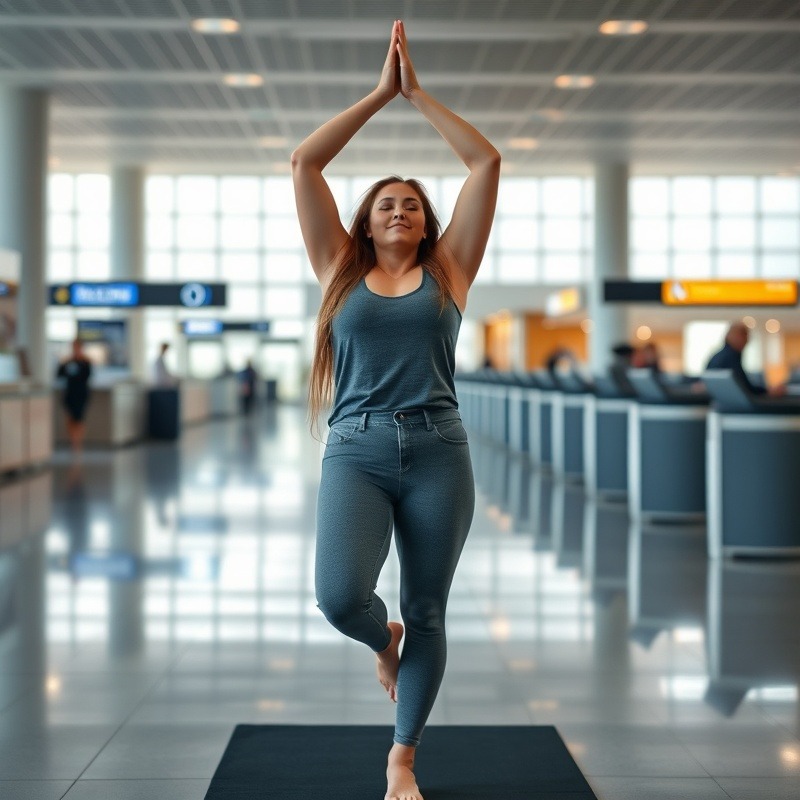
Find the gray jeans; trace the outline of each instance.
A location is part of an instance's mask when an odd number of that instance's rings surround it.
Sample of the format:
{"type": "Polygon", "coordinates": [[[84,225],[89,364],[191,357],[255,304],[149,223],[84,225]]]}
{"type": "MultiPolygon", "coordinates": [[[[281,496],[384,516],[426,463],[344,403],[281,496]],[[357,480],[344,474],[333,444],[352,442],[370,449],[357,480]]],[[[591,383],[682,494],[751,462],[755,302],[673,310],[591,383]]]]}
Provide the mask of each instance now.
{"type": "Polygon", "coordinates": [[[397,689],[397,709],[394,742],[416,747],[441,684],[446,662],[445,610],[453,575],[471,523],[474,509],[474,482],[466,433],[457,410],[376,412],[342,419],[331,426],[323,461],[317,510],[316,593],[318,606],[334,627],[378,653],[390,644],[386,605],[375,593],[378,576],[388,554],[393,528],[401,569],[400,607],[405,630],[397,689]]]}

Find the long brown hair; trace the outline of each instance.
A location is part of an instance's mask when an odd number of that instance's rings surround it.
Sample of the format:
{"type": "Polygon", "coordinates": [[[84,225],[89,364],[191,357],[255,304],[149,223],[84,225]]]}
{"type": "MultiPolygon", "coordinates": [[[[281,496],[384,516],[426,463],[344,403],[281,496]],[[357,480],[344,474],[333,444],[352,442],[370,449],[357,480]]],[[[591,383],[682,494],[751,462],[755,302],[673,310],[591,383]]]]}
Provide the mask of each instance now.
{"type": "Polygon", "coordinates": [[[328,284],[318,313],[314,355],[309,384],[309,416],[312,432],[316,429],[320,412],[333,401],[333,368],[332,323],[351,291],[377,265],[373,240],[366,235],[366,228],[376,196],[386,186],[393,183],[406,183],[419,195],[424,212],[426,235],[420,242],[417,256],[418,262],[434,279],[438,285],[441,311],[453,296],[453,289],[445,260],[436,249],[441,233],[441,224],[423,185],[415,179],[405,180],[397,176],[390,176],[376,182],[364,194],[351,222],[348,242],[340,249],[331,265],[332,276],[328,284]]]}

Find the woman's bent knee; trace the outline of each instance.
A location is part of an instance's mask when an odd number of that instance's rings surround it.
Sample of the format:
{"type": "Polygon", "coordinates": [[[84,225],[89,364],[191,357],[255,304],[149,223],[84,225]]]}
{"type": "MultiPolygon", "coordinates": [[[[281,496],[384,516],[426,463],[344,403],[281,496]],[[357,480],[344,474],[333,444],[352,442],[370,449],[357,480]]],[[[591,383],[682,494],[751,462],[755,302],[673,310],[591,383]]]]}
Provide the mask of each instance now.
{"type": "Polygon", "coordinates": [[[317,594],[317,605],[329,623],[338,630],[346,634],[363,619],[367,611],[363,602],[344,597],[328,597],[317,594]]]}

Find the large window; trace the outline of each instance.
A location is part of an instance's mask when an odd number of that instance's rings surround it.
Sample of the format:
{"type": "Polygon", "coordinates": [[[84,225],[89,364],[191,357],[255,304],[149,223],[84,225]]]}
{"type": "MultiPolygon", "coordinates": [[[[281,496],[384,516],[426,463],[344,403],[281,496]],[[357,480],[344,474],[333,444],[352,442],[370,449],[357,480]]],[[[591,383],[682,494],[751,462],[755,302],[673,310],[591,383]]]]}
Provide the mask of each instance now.
{"type": "Polygon", "coordinates": [[[638,177],[631,180],[630,213],[630,271],[632,277],[640,279],[672,277],[683,278],[795,278],[800,277],[800,178],[737,176],[707,177],[703,176],[679,177],[638,177]]]}
{"type": "Polygon", "coordinates": [[[479,281],[486,283],[574,283],[587,279],[593,244],[593,181],[577,177],[553,177],[549,178],[506,178],[501,181],[495,223],[484,263],[479,274],[479,281]]]}
{"type": "MultiPolygon", "coordinates": [[[[111,274],[110,255],[110,177],[106,174],[74,174],[54,173],[48,179],[48,230],[47,279],[49,283],[68,282],[79,280],[94,281],[108,280],[111,274]]],[[[77,316],[107,317],[110,313],[106,309],[89,312],[77,312],[70,308],[54,308],[49,310],[47,317],[47,337],[50,342],[66,343],[76,335],[75,320],[77,316]]],[[[52,354],[54,358],[63,353],[55,344],[52,354]]]]}
{"type": "Polygon", "coordinates": [[[49,207],[48,230],[49,255],[47,269],[48,279],[53,282],[79,280],[107,280],[110,274],[109,251],[110,227],[110,180],[108,175],[98,174],[71,175],[67,174],[56,174],[50,177],[48,196],[49,207]]]}

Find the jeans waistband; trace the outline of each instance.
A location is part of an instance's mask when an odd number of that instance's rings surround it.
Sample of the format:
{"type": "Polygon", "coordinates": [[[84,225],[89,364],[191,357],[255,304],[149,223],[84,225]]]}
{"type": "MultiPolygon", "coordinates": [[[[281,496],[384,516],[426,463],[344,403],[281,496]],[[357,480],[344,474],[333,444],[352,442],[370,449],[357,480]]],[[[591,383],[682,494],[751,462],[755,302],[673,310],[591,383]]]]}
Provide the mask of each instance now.
{"type": "Polygon", "coordinates": [[[408,424],[424,424],[427,430],[431,430],[435,423],[451,419],[460,419],[460,415],[457,409],[402,409],[395,411],[365,412],[359,415],[350,415],[338,421],[359,421],[359,430],[363,430],[370,426],[392,426],[408,424]]]}

